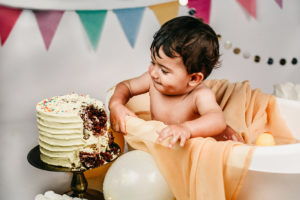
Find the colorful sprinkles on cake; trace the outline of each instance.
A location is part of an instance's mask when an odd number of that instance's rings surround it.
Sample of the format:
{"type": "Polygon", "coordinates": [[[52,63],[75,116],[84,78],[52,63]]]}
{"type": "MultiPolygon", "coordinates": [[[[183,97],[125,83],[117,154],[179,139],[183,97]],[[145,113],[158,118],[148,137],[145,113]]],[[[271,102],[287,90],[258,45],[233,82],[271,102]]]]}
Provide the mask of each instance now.
{"type": "Polygon", "coordinates": [[[46,99],[38,103],[38,107],[43,111],[45,112],[57,114],[66,113],[78,113],[78,109],[79,110],[84,106],[86,106],[92,104],[96,107],[98,107],[94,99],[90,99],[88,95],[77,94],[73,92],[72,93],[71,95],[61,95],[46,99]]]}
{"type": "Polygon", "coordinates": [[[54,112],[58,113],[59,111],[56,109],[58,104],[57,102],[58,96],[48,99],[46,99],[39,103],[38,106],[40,106],[41,109],[45,112],[51,112],[55,113],[54,112]]]}

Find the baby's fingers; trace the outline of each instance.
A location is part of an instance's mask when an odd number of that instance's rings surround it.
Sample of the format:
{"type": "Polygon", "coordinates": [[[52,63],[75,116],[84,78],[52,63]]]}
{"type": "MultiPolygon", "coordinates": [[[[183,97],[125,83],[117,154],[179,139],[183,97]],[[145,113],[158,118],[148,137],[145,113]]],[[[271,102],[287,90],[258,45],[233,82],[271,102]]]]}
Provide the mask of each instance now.
{"type": "Polygon", "coordinates": [[[112,124],[112,129],[117,132],[120,132],[120,129],[118,124],[117,123],[113,123],[115,124],[112,124]]]}
{"type": "Polygon", "coordinates": [[[177,135],[173,135],[173,136],[168,146],[170,148],[172,148],[178,140],[179,138],[179,136],[177,135]]]}
{"type": "Polygon", "coordinates": [[[126,125],[125,120],[124,120],[120,122],[120,127],[121,131],[125,136],[127,134],[126,129],[126,125]]]}
{"type": "Polygon", "coordinates": [[[180,146],[183,147],[187,139],[185,138],[187,137],[181,136],[180,139],[180,146]]]}
{"type": "Polygon", "coordinates": [[[161,142],[170,136],[172,135],[170,133],[168,127],[165,128],[160,131],[157,131],[158,135],[159,133],[158,142],[161,142]]]}
{"type": "Polygon", "coordinates": [[[128,112],[127,114],[128,116],[137,117],[137,115],[133,112],[128,112]]]}

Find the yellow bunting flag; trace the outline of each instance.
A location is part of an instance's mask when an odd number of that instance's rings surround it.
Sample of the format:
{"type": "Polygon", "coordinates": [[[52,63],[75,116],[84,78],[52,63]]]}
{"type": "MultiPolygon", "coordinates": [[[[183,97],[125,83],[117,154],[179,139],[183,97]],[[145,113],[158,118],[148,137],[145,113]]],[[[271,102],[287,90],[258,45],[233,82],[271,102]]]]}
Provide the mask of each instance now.
{"type": "Polygon", "coordinates": [[[150,6],[149,7],[154,13],[156,16],[160,24],[161,25],[165,23],[167,21],[175,17],[177,17],[178,13],[179,5],[178,1],[174,1],[172,2],[165,3],[161,4],[158,4],[150,6]]]}

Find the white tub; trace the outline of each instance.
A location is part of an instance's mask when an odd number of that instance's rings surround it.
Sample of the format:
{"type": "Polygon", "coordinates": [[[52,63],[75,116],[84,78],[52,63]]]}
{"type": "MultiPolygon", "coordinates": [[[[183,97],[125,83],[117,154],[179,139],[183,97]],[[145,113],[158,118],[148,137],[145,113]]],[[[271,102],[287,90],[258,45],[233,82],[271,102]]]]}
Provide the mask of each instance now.
{"type": "MultiPolygon", "coordinates": [[[[267,147],[257,147],[254,151],[247,175],[243,186],[238,197],[239,200],[296,200],[300,199],[300,144],[295,144],[267,147]]],[[[277,99],[281,114],[296,138],[300,140],[300,102],[286,99],[277,98],[277,99]]]]}
{"type": "MultiPolygon", "coordinates": [[[[298,144],[282,145],[278,146],[262,147],[258,147],[254,150],[248,172],[237,199],[242,200],[296,200],[300,199],[300,143],[298,144]]],[[[279,98],[277,100],[281,114],[284,119],[296,138],[300,140],[300,101],[296,101],[279,98]]],[[[107,106],[112,92],[112,90],[107,94],[106,104],[107,106]]]]}

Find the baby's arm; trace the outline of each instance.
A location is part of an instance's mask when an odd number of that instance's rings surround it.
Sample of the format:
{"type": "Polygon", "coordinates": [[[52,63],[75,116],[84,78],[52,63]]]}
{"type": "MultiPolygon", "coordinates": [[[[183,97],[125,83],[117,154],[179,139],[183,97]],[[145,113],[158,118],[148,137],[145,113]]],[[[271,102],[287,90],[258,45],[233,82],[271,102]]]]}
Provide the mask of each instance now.
{"type": "Polygon", "coordinates": [[[150,77],[148,73],[147,72],[142,75],[138,77],[120,82],[116,87],[114,93],[111,98],[109,103],[110,117],[112,128],[116,131],[126,134],[125,120],[126,116],[136,116],[133,112],[126,108],[125,104],[126,104],[131,97],[140,94],[145,93],[150,90],[149,89],[150,81],[150,77]]]}
{"type": "Polygon", "coordinates": [[[191,137],[209,137],[214,136],[219,134],[223,131],[225,130],[226,126],[225,118],[222,110],[216,101],[215,95],[214,94],[209,88],[205,88],[200,92],[197,95],[195,99],[195,103],[197,110],[200,115],[200,117],[194,120],[185,122],[182,124],[186,126],[190,129],[191,133],[191,137]]]}

